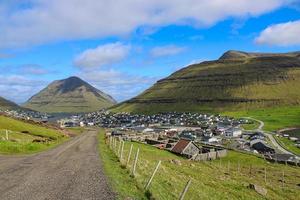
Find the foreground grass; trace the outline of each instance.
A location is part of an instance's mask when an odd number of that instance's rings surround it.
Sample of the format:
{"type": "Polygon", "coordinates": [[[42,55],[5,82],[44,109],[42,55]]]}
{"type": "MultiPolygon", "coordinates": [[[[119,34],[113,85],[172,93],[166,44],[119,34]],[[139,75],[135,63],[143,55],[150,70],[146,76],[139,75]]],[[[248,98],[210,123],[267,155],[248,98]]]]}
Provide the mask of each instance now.
{"type": "Polygon", "coordinates": [[[104,129],[102,129],[101,128],[99,136],[98,134],[99,147],[99,151],[103,165],[104,170],[111,184],[112,188],[116,191],[118,195],[118,199],[124,199],[128,197],[131,197],[135,199],[146,199],[146,197],[142,189],[140,189],[135,179],[129,176],[128,171],[121,166],[117,157],[108,147],[105,143],[104,129]]]}
{"type": "Polygon", "coordinates": [[[256,119],[258,119],[264,122],[265,123],[264,130],[269,131],[275,131],[284,128],[298,126],[300,125],[300,106],[294,107],[283,107],[271,108],[255,110],[244,111],[226,112],[222,113],[222,114],[234,117],[252,117],[256,119]]]}
{"type": "Polygon", "coordinates": [[[53,147],[69,139],[60,132],[56,130],[37,125],[28,123],[10,118],[8,117],[0,116],[0,154],[23,154],[34,153],[42,151],[53,147]],[[6,130],[9,130],[9,140],[6,140],[6,130]],[[32,142],[38,140],[43,140],[46,142],[32,142]]]}
{"type": "MultiPolygon", "coordinates": [[[[151,146],[137,143],[126,142],[124,148],[124,162],[127,158],[129,148],[132,143],[134,148],[133,155],[139,147],[140,149],[140,155],[137,168],[137,173],[134,182],[129,176],[128,170],[121,168],[117,161],[117,158],[107,146],[105,147],[103,135],[99,139],[100,145],[100,149],[106,172],[112,181],[115,188],[121,193],[129,194],[127,190],[135,190],[135,192],[140,192],[135,188],[143,188],[159,160],[163,161],[153,181],[149,190],[148,195],[156,199],[178,199],[187,181],[191,178],[192,182],[185,199],[265,199],[265,198],[247,187],[251,183],[259,185],[268,190],[267,199],[288,199],[293,200],[298,198],[300,194],[299,186],[300,174],[299,168],[294,167],[268,163],[262,159],[255,156],[231,151],[227,157],[223,159],[210,162],[195,162],[184,159],[166,151],[160,150],[151,146]],[[265,166],[267,170],[267,183],[264,182],[264,170],[265,166]],[[181,164],[173,164],[170,160],[178,160],[181,164]],[[282,174],[284,172],[284,186],[282,189],[282,174]],[[240,169],[238,172],[238,165],[240,165],[240,169]]],[[[132,154],[129,168],[132,167],[133,159],[132,154]]],[[[131,193],[134,196],[139,193],[131,193]]]]}

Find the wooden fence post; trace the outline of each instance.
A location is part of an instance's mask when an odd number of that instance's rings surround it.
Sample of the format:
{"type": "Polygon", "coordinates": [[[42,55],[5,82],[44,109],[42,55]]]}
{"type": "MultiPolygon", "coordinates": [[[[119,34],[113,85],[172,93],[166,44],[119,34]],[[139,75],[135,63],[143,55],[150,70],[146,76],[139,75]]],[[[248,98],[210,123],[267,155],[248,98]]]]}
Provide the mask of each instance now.
{"type": "Polygon", "coordinates": [[[120,157],[120,161],[122,164],[123,157],[124,143],[126,142],[122,141],[122,144],[120,157]]]}
{"type": "Polygon", "coordinates": [[[191,183],[191,178],[187,183],[183,191],[180,196],[179,200],[184,200],[185,195],[188,190],[189,187],[191,183]]]}
{"type": "Polygon", "coordinates": [[[113,138],[114,137],[110,136],[110,145],[109,143],[110,149],[112,149],[113,139],[113,138]]]}
{"type": "Polygon", "coordinates": [[[238,160],[238,173],[240,173],[240,162],[238,160]]]}
{"type": "Polygon", "coordinates": [[[8,131],[7,129],[6,132],[6,140],[9,140],[8,131]]]}
{"type": "Polygon", "coordinates": [[[114,145],[113,150],[115,153],[116,151],[117,141],[115,136],[114,138],[113,147],[114,145]]]}
{"type": "Polygon", "coordinates": [[[161,161],[159,161],[155,168],[155,169],[152,174],[145,187],[145,189],[146,191],[149,187],[158,169],[161,163],[161,161]]]}
{"type": "Polygon", "coordinates": [[[137,163],[139,154],[139,149],[138,147],[135,157],[134,164],[132,168],[132,175],[135,176],[136,168],[137,163]]]}
{"type": "Polygon", "coordinates": [[[121,141],[120,139],[118,147],[117,156],[118,158],[120,156],[120,152],[122,143],[122,139],[121,141]]]}
{"type": "Polygon", "coordinates": [[[129,164],[132,151],[133,147],[133,144],[131,144],[129,152],[127,159],[126,166],[128,166],[128,164],[129,164]]]}

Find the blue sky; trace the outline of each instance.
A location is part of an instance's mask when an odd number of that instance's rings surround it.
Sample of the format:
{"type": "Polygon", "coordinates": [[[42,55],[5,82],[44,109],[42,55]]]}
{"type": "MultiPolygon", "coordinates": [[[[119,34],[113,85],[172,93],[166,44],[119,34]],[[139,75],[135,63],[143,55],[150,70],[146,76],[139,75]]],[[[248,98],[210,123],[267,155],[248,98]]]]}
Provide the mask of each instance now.
{"type": "Polygon", "coordinates": [[[244,51],[259,52],[287,52],[300,50],[300,0],[213,0],[209,1],[199,0],[159,0],[148,1],[136,0],[117,0],[113,3],[102,0],[2,0],[0,4],[0,95],[18,103],[24,102],[31,96],[54,80],[66,78],[75,75],[82,78],[101,90],[111,95],[120,102],[135,96],[152,85],[158,80],[169,75],[177,70],[190,64],[208,60],[218,59],[224,52],[231,49],[244,51]]]}

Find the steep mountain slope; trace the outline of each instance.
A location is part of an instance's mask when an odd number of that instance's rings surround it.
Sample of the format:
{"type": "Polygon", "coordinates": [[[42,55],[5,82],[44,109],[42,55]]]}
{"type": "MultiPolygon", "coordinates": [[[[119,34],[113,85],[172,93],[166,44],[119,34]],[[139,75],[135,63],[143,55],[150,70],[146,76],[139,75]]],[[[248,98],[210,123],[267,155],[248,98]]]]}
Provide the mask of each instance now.
{"type": "Polygon", "coordinates": [[[229,51],[222,55],[219,60],[203,62],[199,64],[192,65],[178,71],[166,78],[159,81],[153,86],[136,97],[114,107],[112,111],[149,112],[172,111],[203,111],[214,112],[234,110],[243,110],[276,106],[300,106],[300,52],[296,52],[283,54],[269,54],[249,53],[237,51],[229,51]]]}
{"type": "Polygon", "coordinates": [[[30,98],[24,105],[24,107],[28,108],[42,112],[46,112],[53,113],[60,112],[73,113],[90,112],[109,107],[115,104],[116,102],[112,97],[104,93],[90,85],[84,81],[77,77],[72,77],[62,80],[54,81],[44,89],[37,94],[30,98]]]}
{"type": "Polygon", "coordinates": [[[0,98],[0,110],[3,109],[3,110],[8,109],[15,109],[20,107],[16,104],[1,97],[0,98]]]}

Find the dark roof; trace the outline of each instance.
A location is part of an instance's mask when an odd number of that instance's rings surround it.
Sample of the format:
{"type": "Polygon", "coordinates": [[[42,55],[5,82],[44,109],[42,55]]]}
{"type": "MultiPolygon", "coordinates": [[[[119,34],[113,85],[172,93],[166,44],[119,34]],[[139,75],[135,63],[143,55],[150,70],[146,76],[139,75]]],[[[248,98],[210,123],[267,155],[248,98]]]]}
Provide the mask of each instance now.
{"type": "Polygon", "coordinates": [[[178,154],[182,153],[185,148],[187,147],[190,142],[192,142],[191,140],[185,139],[180,139],[176,144],[171,151],[175,153],[179,153],[178,154]]]}

